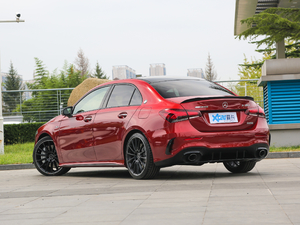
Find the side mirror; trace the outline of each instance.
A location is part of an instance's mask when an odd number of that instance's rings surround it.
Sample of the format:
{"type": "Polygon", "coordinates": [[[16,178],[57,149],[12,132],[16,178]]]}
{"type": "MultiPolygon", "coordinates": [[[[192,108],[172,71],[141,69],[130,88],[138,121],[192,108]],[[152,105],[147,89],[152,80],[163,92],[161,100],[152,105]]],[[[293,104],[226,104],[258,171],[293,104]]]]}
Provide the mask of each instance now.
{"type": "Polygon", "coordinates": [[[71,106],[67,107],[62,110],[62,115],[69,117],[73,117],[72,116],[73,107],[71,106]]]}

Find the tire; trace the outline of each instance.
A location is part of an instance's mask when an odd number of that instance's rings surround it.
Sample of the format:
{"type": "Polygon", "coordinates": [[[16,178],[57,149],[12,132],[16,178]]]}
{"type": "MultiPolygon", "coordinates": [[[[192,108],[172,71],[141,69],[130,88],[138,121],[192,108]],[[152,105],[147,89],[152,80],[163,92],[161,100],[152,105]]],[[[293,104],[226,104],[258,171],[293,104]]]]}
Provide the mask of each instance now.
{"type": "Polygon", "coordinates": [[[158,173],[160,169],[159,167],[156,167],[153,161],[153,157],[151,149],[149,144],[147,140],[143,135],[139,133],[134,133],[129,139],[126,146],[125,153],[125,159],[127,168],[131,176],[135,179],[150,179],[155,177],[158,173]]]}
{"type": "Polygon", "coordinates": [[[39,140],[36,144],[34,148],[33,155],[33,162],[37,170],[42,174],[48,176],[57,176],[62,175],[68,172],[71,168],[64,167],[60,167],[57,154],[53,140],[48,136],[39,140]]]}
{"type": "Polygon", "coordinates": [[[251,161],[229,161],[227,162],[223,162],[223,163],[227,170],[233,173],[246,173],[250,171],[255,167],[256,163],[257,162],[251,161]]]}

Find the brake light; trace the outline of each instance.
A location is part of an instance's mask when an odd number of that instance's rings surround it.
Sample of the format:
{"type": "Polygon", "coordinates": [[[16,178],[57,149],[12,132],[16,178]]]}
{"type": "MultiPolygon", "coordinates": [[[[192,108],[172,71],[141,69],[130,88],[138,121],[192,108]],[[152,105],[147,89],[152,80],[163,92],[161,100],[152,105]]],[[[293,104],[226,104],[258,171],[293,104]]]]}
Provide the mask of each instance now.
{"type": "Polygon", "coordinates": [[[260,117],[265,118],[265,114],[262,108],[258,106],[259,107],[255,108],[247,109],[245,113],[247,115],[256,116],[260,117]]]}
{"type": "Polygon", "coordinates": [[[201,116],[199,111],[188,111],[181,109],[164,109],[159,112],[160,115],[169,122],[172,123],[186,120],[197,117],[201,116]]]}

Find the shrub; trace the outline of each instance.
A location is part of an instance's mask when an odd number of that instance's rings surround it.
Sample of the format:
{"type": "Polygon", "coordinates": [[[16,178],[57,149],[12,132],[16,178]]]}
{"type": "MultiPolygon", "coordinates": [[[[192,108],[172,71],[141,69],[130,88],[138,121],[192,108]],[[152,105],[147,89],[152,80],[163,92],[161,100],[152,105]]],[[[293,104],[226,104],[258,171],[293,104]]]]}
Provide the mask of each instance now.
{"type": "Polygon", "coordinates": [[[7,146],[7,144],[12,144],[29,142],[33,142],[35,139],[35,134],[38,128],[44,124],[43,122],[38,122],[34,123],[30,123],[12,124],[5,124],[4,127],[4,142],[7,146]]]}

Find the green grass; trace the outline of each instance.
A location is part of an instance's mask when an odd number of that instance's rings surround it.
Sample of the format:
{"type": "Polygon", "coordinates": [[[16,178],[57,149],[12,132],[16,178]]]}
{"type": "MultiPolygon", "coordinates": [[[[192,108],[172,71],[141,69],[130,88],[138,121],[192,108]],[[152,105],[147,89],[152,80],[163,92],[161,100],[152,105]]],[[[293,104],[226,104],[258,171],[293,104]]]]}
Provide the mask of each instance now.
{"type": "Polygon", "coordinates": [[[4,146],[4,150],[5,154],[4,155],[0,155],[0,165],[9,164],[18,164],[31,163],[33,162],[32,155],[34,146],[34,142],[30,142],[28,143],[20,144],[6,145],[4,146]]]}
{"type": "MultiPolygon", "coordinates": [[[[5,145],[4,148],[5,153],[4,155],[0,155],[0,165],[11,164],[16,164],[31,163],[33,162],[32,158],[32,154],[34,146],[34,145],[33,141],[29,143],[19,144],[9,145],[5,145]]],[[[285,152],[296,151],[300,151],[300,146],[295,146],[291,147],[282,147],[278,148],[272,147],[270,148],[270,152],[285,152]]]]}
{"type": "Polygon", "coordinates": [[[287,152],[296,151],[300,151],[300,146],[294,146],[290,147],[280,147],[276,148],[274,147],[270,147],[270,152],[287,152]]]}

